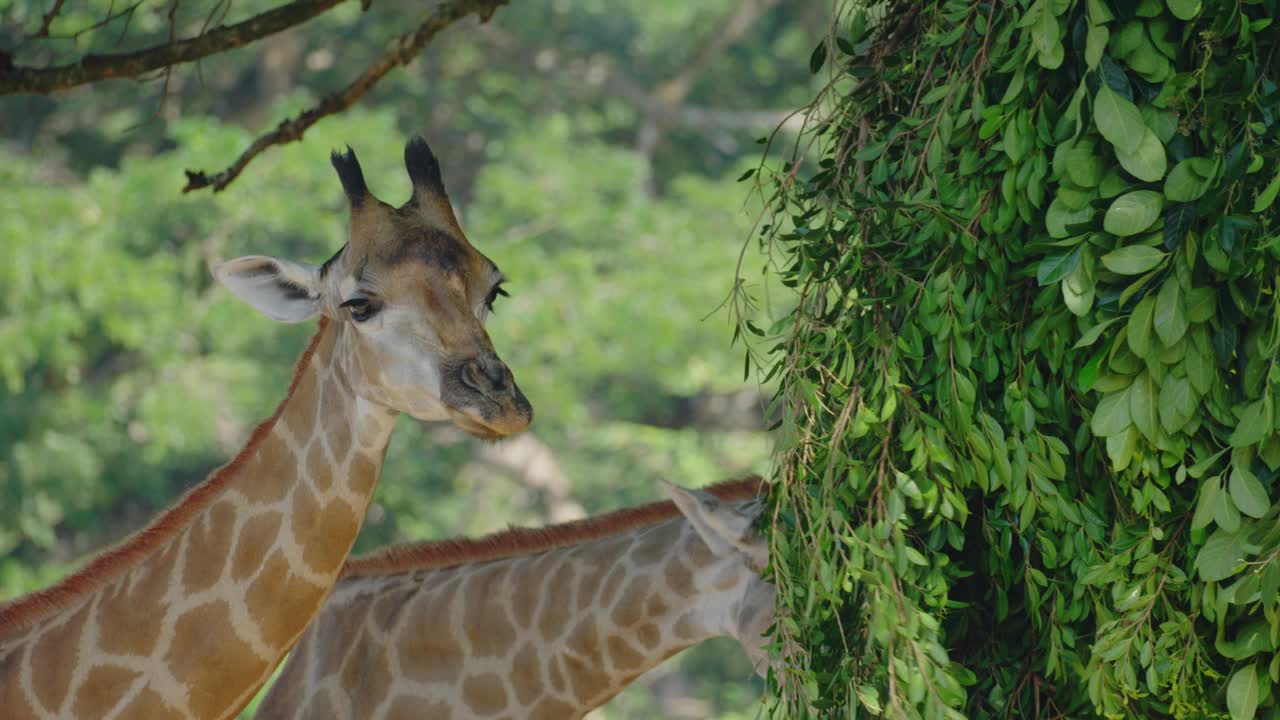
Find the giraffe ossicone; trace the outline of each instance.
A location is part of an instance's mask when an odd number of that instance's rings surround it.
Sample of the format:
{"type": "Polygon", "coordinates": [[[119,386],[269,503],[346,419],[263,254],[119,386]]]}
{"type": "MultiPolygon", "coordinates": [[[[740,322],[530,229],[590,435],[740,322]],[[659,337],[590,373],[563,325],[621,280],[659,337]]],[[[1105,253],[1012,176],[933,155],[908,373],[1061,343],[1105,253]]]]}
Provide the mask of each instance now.
{"type": "Polygon", "coordinates": [[[424,141],[416,138],[405,147],[405,163],[414,195],[398,209],[371,195],[352,151],[331,158],[351,205],[348,243],[321,266],[255,255],[216,266],[213,274],[238,297],[275,321],[298,322],[320,315],[317,330],[276,413],[257,428],[242,451],[145,528],[56,585],[0,606],[0,712],[6,720],[66,718],[232,718],[251,698],[318,611],[336,579],[367,511],[397,414],[406,413],[423,420],[448,420],[475,436],[491,440],[519,432],[530,424],[533,412],[482,326],[504,279],[495,264],[469,244],[451,208],[436,159],[424,141]]]}
{"type": "Polygon", "coordinates": [[[769,553],[759,530],[761,479],[753,477],[697,491],[667,486],[671,500],[541,529],[514,529],[476,540],[454,540],[397,546],[348,562],[335,589],[286,662],[258,711],[259,720],[302,718],[389,720],[394,718],[576,720],[607,701],[638,676],[683,649],[714,636],[732,636],[743,646],[759,673],[768,667],[767,637],[774,620],[775,589],[760,575],[769,553]]]}

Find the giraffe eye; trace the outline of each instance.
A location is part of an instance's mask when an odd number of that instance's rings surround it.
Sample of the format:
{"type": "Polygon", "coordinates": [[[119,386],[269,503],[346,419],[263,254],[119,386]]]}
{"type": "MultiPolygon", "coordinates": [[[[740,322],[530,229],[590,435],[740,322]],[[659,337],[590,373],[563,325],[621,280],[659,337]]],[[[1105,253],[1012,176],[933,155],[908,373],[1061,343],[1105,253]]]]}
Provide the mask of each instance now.
{"type": "Polygon", "coordinates": [[[363,322],[369,319],[377,312],[378,308],[372,304],[368,298],[358,297],[346,301],[339,306],[349,310],[352,318],[355,322],[363,322]]]}
{"type": "Polygon", "coordinates": [[[509,294],[502,287],[501,282],[493,287],[485,301],[485,305],[491,313],[493,310],[493,304],[499,296],[509,297],[509,294]]]}

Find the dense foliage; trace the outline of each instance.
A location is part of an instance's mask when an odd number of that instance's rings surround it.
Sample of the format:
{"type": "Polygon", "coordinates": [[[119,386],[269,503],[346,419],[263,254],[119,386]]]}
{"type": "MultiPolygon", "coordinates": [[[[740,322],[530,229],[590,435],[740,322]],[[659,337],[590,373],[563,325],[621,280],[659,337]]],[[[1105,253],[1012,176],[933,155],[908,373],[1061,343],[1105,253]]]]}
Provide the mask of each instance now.
{"type": "Polygon", "coordinates": [[[799,305],[769,333],[744,322],[744,331],[777,339],[755,360],[780,381],[785,435],[773,524],[774,570],[787,613],[779,629],[789,666],[778,677],[784,710],[844,717],[1280,717],[1280,433],[1280,297],[1276,292],[1280,262],[1280,101],[1275,0],[1025,0],[1011,3],[893,0],[868,11],[851,7],[810,60],[832,78],[810,109],[809,159],[798,172],[760,173],[773,199],[761,236],[799,305]]]}
{"type": "MultiPolygon", "coordinates": [[[[210,281],[209,261],[262,252],[320,263],[341,245],[346,203],[328,160],[330,149],[353,145],[375,193],[393,202],[408,196],[400,152],[408,135],[421,132],[440,155],[446,181],[470,240],[504,268],[512,297],[500,299],[488,330],[536,409],[530,437],[542,446],[540,482],[489,458],[502,447],[471,442],[441,427],[401,421],[357,551],[391,542],[487,532],[512,523],[535,525],[571,510],[597,512],[658,498],[658,477],[698,486],[767,467],[768,446],[754,387],[745,387],[720,305],[732,285],[731,268],[750,222],[736,178],[757,151],[750,139],[770,125],[741,117],[799,104],[815,90],[802,59],[827,21],[825,11],[775,5],[736,40],[705,57],[656,140],[638,148],[639,130],[653,112],[643,97],[688,69],[700,44],[718,32],[744,2],[512,2],[483,27],[461,22],[437,39],[419,62],[388,78],[352,111],[317,124],[302,142],[265,152],[223,193],[180,194],[186,168],[221,169],[262,131],[345,83],[424,7],[399,0],[379,3],[347,3],[294,32],[174,72],[162,103],[163,82],[106,84],[52,97],[0,98],[0,286],[0,600],[53,581],[106,544],[132,531],[236,451],[254,425],[273,410],[313,326],[281,326],[262,318],[210,281]]],[[[605,717],[744,717],[760,694],[744,656],[728,641],[684,654],[610,706],[605,717]]],[[[187,33],[215,4],[146,2],[135,13],[63,43],[79,51],[110,52],[164,39],[171,6],[187,33]]],[[[51,6],[43,0],[0,2],[0,48],[13,48],[16,29],[34,29],[51,6]]],[[[66,36],[103,18],[111,1],[67,2],[51,33],[66,36]]],[[[226,5],[229,22],[279,4],[270,0],[240,0],[226,5]]],[[[51,41],[22,47],[23,61],[65,57],[51,41]]]]}

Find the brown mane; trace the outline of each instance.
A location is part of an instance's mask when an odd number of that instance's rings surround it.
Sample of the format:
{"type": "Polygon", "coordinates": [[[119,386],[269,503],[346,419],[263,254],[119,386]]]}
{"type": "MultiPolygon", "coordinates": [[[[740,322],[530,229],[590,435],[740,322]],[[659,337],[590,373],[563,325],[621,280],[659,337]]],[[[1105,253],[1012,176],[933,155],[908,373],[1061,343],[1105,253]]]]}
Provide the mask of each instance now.
{"type": "MultiPolygon", "coordinates": [[[[478,538],[459,538],[394,545],[357,558],[348,558],[341,572],[341,578],[376,576],[405,573],[419,570],[444,568],[541,552],[596,539],[671,519],[680,514],[672,501],[655,502],[555,525],[538,528],[513,528],[478,538]]],[[[703,489],[724,501],[748,500],[761,494],[766,486],[763,479],[754,475],[713,485],[703,489]]]]}
{"type": "Polygon", "coordinates": [[[78,598],[99,588],[136,564],[186,526],[195,514],[210,505],[270,431],[299,384],[303,372],[316,350],[327,326],[327,318],[321,317],[316,332],[297,364],[287,394],[270,417],[257,426],[246,445],[230,462],[213,472],[207,479],[190,490],[173,506],[164,512],[149,525],[96,557],[86,566],[51,586],[0,605],[0,637],[37,621],[65,607],[78,598]]]}

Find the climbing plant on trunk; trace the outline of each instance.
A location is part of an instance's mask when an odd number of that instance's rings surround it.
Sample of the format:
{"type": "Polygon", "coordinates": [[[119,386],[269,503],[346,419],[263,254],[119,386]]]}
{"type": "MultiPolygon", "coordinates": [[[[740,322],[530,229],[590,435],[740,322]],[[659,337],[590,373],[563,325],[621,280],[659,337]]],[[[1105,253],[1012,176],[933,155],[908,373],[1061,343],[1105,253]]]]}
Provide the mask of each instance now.
{"type": "Polygon", "coordinates": [[[810,131],[781,169],[762,166],[753,181],[770,198],[757,235],[794,297],[794,309],[770,330],[743,322],[749,362],[778,380],[783,429],[771,532],[784,668],[775,675],[779,711],[789,717],[1230,717],[1280,717],[1280,545],[1280,311],[1280,222],[1274,201],[1280,189],[1280,49],[1275,0],[1031,0],[996,2],[891,0],[871,7],[848,5],[809,62],[832,81],[808,109],[810,131]]]}

